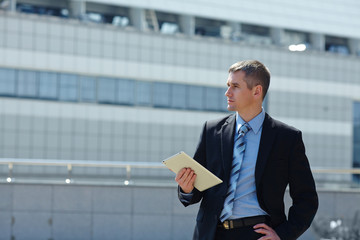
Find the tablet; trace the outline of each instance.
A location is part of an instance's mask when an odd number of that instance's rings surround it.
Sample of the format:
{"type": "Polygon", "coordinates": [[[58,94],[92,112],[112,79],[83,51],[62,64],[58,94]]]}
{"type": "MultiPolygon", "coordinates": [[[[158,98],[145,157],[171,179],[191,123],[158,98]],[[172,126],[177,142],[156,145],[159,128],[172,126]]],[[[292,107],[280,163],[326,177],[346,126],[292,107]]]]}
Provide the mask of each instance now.
{"type": "Polygon", "coordinates": [[[162,161],[163,164],[168,168],[175,173],[177,173],[183,168],[190,168],[194,171],[197,176],[194,185],[194,187],[200,191],[203,191],[207,189],[223,182],[223,181],[216,176],[184,152],[180,152],[162,161]]]}

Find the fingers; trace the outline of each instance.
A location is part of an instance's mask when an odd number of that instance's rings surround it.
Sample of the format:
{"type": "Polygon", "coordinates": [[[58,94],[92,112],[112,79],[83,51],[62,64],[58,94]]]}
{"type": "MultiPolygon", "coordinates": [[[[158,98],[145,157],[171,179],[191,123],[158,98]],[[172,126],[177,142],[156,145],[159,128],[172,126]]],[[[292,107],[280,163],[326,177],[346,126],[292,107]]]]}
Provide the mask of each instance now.
{"type": "Polygon", "coordinates": [[[263,223],[261,223],[256,225],[252,228],[256,229],[260,229],[258,228],[262,229],[261,228],[269,230],[273,229],[271,228],[267,225],[263,223]]]}
{"type": "Polygon", "coordinates": [[[175,179],[177,183],[182,176],[183,176],[187,169],[186,168],[182,168],[177,174],[175,178],[175,179]]]}
{"type": "Polygon", "coordinates": [[[176,176],[175,180],[179,183],[179,182],[181,183],[185,182],[190,175],[194,174],[194,171],[190,168],[184,168],[180,170],[176,176]]]}
{"type": "Polygon", "coordinates": [[[266,235],[262,237],[257,240],[263,240],[268,239],[267,237],[269,234],[269,230],[265,227],[267,225],[264,224],[259,224],[255,226],[254,227],[255,230],[254,231],[260,234],[266,235]],[[262,225],[266,225],[265,226],[264,226],[262,225]]]}
{"type": "Polygon", "coordinates": [[[261,234],[265,235],[258,239],[259,240],[280,240],[279,236],[277,234],[274,229],[273,229],[267,225],[263,223],[259,224],[258,224],[253,227],[255,229],[254,231],[260,234],[261,234]]]}
{"type": "Polygon", "coordinates": [[[178,173],[175,178],[175,180],[179,185],[181,188],[185,193],[189,193],[193,190],[194,186],[195,178],[196,180],[196,175],[192,169],[190,168],[182,168],[178,173]]]}

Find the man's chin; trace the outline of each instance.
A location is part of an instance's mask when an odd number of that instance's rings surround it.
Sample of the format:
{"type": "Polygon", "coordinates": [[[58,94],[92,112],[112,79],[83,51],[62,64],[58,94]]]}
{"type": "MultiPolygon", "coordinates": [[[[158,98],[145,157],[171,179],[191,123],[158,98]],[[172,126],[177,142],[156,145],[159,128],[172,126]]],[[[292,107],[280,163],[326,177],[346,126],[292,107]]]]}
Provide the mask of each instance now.
{"type": "Polygon", "coordinates": [[[228,111],[235,111],[235,108],[232,106],[228,105],[227,107],[228,111]]]}

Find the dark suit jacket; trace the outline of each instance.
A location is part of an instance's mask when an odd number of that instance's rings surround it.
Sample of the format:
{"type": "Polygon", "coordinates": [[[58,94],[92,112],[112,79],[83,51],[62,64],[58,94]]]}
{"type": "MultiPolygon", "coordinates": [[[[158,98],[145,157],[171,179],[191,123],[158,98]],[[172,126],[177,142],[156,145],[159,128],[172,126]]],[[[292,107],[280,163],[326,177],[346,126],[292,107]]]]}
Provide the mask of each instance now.
{"type": "MultiPolygon", "coordinates": [[[[267,113],[264,120],[255,173],[255,177],[258,201],[261,207],[270,215],[272,226],[282,240],[298,238],[310,225],[318,208],[318,199],[313,178],[303,144],[301,131],[273,119],[267,113]],[[293,204],[289,210],[287,218],[285,214],[283,197],[288,184],[293,204]]],[[[188,202],[179,194],[180,201],[186,206],[201,201],[194,234],[194,239],[208,240],[213,239],[228,187],[230,174],[233,150],[235,125],[236,125],[235,114],[219,120],[209,121],[204,124],[202,135],[194,156],[197,161],[221,179],[224,182],[201,193],[194,188],[192,200],[188,202]]]]}

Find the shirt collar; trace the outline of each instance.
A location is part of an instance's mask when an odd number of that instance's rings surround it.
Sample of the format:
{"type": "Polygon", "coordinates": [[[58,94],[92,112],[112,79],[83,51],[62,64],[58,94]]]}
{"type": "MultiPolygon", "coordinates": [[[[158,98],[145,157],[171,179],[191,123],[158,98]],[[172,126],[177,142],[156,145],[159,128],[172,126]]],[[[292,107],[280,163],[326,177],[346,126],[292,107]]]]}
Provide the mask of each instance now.
{"type": "MultiPolygon", "coordinates": [[[[262,110],[258,115],[248,122],[252,130],[255,134],[257,134],[261,128],[264,120],[265,118],[265,112],[263,108],[262,109],[262,110]]],[[[236,125],[237,132],[238,132],[240,128],[245,122],[236,111],[236,125]]]]}

